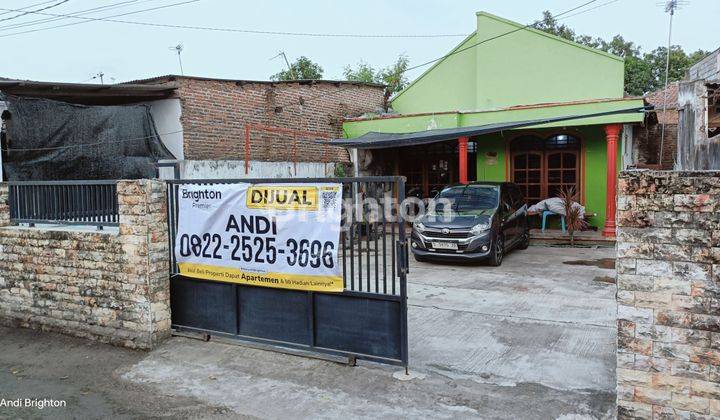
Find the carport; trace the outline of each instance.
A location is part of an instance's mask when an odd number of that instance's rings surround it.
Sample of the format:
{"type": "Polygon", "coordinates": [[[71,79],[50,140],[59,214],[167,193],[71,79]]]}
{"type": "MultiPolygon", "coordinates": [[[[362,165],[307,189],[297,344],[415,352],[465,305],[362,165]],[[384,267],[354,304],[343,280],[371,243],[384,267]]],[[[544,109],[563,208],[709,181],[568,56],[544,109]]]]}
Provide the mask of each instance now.
{"type": "Polygon", "coordinates": [[[431,197],[446,185],[476,181],[512,181],[520,187],[528,205],[555,196],[563,189],[573,187],[579,194],[579,201],[599,216],[590,222],[608,236],[614,236],[615,189],[621,144],[622,121],[643,120],[646,108],[635,101],[592,101],[568,105],[549,104],[500,111],[443,114],[391,115],[350,120],[345,123],[346,133],[350,138],[332,140],[334,144],[350,149],[355,175],[401,175],[406,177],[406,195],[421,198],[431,197]],[[541,119],[536,115],[549,115],[541,119]]]}

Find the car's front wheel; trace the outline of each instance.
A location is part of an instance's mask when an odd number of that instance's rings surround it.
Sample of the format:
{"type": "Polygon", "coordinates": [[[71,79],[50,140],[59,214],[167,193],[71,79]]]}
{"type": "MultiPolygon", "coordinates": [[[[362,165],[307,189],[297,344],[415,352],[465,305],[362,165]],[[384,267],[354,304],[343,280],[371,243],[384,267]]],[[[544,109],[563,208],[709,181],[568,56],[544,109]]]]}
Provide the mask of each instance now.
{"type": "Polygon", "coordinates": [[[504,257],[504,239],[502,234],[498,234],[493,242],[493,243],[489,259],[488,261],[490,266],[500,266],[504,257]]]}

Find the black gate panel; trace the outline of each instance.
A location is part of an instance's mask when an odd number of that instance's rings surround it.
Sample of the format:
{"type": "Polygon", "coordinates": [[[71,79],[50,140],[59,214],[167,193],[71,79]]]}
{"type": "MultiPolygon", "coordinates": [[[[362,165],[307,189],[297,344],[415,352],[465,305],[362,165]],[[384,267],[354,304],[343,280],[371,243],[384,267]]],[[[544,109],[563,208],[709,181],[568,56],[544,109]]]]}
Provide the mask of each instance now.
{"type": "Polygon", "coordinates": [[[401,305],[399,301],[383,300],[356,296],[317,294],[315,298],[316,346],[341,350],[350,353],[368,355],[389,359],[402,360],[401,305]]]}
{"type": "Polygon", "coordinates": [[[197,280],[181,276],[172,276],[170,283],[172,323],[200,329],[233,334],[237,334],[237,326],[235,285],[224,283],[210,282],[202,280],[197,280]]]}
{"type": "Polygon", "coordinates": [[[408,362],[406,274],[408,253],[404,222],[398,208],[404,197],[404,177],[368,177],[364,178],[198,180],[168,180],[168,214],[170,257],[172,325],[176,330],[199,331],[238,339],[406,366],[408,362]],[[343,183],[343,229],[339,240],[338,262],[341,266],[345,290],[341,293],[310,292],[260,287],[193,279],[179,275],[173,252],[177,233],[178,203],[177,198],[180,184],[225,184],[238,182],[267,184],[276,183],[343,183]],[[379,204],[373,209],[368,203],[369,198],[379,204]]]}
{"type": "Polygon", "coordinates": [[[310,307],[309,292],[246,286],[238,286],[239,309],[239,335],[300,344],[311,345],[311,325],[309,317],[310,307]]]}

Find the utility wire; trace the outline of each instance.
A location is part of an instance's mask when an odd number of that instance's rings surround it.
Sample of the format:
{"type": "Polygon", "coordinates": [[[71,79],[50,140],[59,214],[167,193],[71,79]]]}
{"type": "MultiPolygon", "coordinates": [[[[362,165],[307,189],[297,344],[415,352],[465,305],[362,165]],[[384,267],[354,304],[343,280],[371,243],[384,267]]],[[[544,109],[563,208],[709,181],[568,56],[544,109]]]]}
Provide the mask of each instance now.
{"type": "MultiPolygon", "coordinates": [[[[46,4],[51,3],[52,3],[57,0],[48,0],[50,1],[46,1],[29,5],[17,10],[24,11],[30,8],[46,4]]],[[[0,13],[0,15],[5,15],[14,12],[6,11],[8,12],[4,12],[0,13]]]]}
{"type": "Polygon", "coordinates": [[[46,10],[56,7],[68,2],[70,0],[62,0],[56,3],[36,10],[29,11],[29,10],[22,11],[22,9],[14,10],[12,11],[17,12],[21,12],[20,14],[11,17],[0,19],[0,22],[7,21],[19,18],[26,15],[31,14],[39,13],[46,10]]]}
{"type": "MultiPolygon", "coordinates": [[[[405,72],[413,70],[443,60],[448,57],[455,55],[479,46],[486,43],[533,27],[543,22],[542,20],[538,20],[532,23],[515,29],[483,40],[463,48],[452,51],[449,53],[440,57],[425,62],[418,65],[407,68],[405,72]]],[[[558,14],[552,17],[555,19],[568,14],[581,8],[596,2],[599,0],[590,0],[580,5],[558,14]]]]}
{"type": "MultiPolygon", "coordinates": [[[[33,20],[12,24],[0,26],[0,31],[5,31],[22,27],[35,26],[46,23],[73,18],[74,17],[123,7],[140,2],[155,1],[158,0],[130,0],[97,7],[96,7],[75,12],[67,15],[67,17],[52,17],[33,20]]],[[[11,12],[3,12],[7,14],[11,12]]]]}
{"type": "MultiPolygon", "coordinates": [[[[75,15],[68,15],[36,12],[36,14],[50,16],[57,18],[69,18],[82,19],[88,21],[100,21],[133,25],[177,29],[202,30],[207,31],[252,34],[305,37],[326,38],[436,38],[459,37],[466,37],[468,34],[371,34],[349,33],[329,33],[307,32],[298,32],[257,30],[234,28],[227,28],[204,26],[167,24],[152,22],[144,22],[114,19],[113,18],[127,15],[132,13],[123,14],[94,18],[75,15]]],[[[57,28],[78,24],[84,22],[75,22],[75,23],[31,30],[17,32],[0,36],[3,37],[28,33],[57,28]]],[[[12,9],[0,8],[0,10],[11,11],[15,11],[12,9]]],[[[181,4],[189,3],[200,0],[193,0],[181,4]]]]}
{"type": "MultiPolygon", "coordinates": [[[[52,26],[48,27],[15,32],[8,34],[0,35],[0,38],[17,35],[42,31],[52,29],[77,25],[94,21],[104,21],[115,22],[115,20],[109,18],[124,16],[145,12],[163,9],[176,6],[199,2],[201,0],[187,0],[185,1],[144,9],[110,16],[102,18],[97,18],[49,13],[41,12],[35,12],[35,14],[57,17],[69,17],[82,20],[79,22],[74,22],[61,25],[52,26]]],[[[12,9],[0,8],[0,10],[9,11],[15,11],[12,9]]],[[[120,23],[124,21],[116,21],[120,23]]]]}
{"type": "Polygon", "coordinates": [[[607,2],[606,2],[595,6],[572,14],[561,17],[556,20],[563,20],[567,19],[586,13],[597,9],[617,2],[621,0],[612,0],[607,2]]]}
{"type": "MultiPolygon", "coordinates": [[[[481,41],[464,48],[456,50],[432,60],[423,63],[415,66],[410,67],[404,70],[401,75],[409,71],[432,64],[451,56],[479,46],[483,44],[534,26],[542,22],[542,20],[538,20],[532,23],[481,41]]],[[[567,15],[582,8],[598,1],[599,0],[591,0],[585,2],[582,4],[557,14],[552,17],[555,19],[567,15]]],[[[318,95],[314,97],[309,98],[310,100],[322,97],[341,93],[351,88],[347,87],[336,91],[318,95]]],[[[299,100],[298,103],[292,103],[280,105],[281,108],[292,106],[302,105],[299,100]]],[[[606,2],[605,5],[611,4],[617,0],[606,2]]],[[[592,10],[596,9],[600,6],[596,6],[592,10]]],[[[302,100],[303,104],[308,100],[302,100]]]]}

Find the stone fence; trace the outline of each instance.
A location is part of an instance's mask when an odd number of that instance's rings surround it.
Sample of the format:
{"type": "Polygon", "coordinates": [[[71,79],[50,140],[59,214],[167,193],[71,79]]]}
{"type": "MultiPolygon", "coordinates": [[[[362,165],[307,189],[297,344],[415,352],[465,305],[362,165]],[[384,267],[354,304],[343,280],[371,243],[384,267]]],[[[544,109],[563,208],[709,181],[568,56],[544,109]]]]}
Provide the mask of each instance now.
{"type": "Polygon", "coordinates": [[[618,200],[617,283],[618,317],[617,398],[619,418],[680,418],[707,419],[720,417],[720,172],[628,171],[620,175],[618,200]]]}
{"type": "Polygon", "coordinates": [[[170,334],[170,317],[165,185],[161,182],[149,180],[118,181],[119,228],[100,231],[91,227],[49,226],[24,227],[10,225],[7,184],[0,184],[0,324],[26,327],[59,332],[133,348],[150,349],[170,334]]]}

